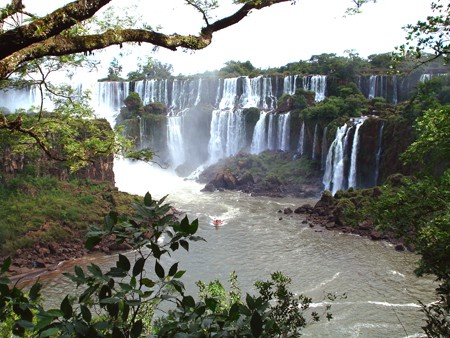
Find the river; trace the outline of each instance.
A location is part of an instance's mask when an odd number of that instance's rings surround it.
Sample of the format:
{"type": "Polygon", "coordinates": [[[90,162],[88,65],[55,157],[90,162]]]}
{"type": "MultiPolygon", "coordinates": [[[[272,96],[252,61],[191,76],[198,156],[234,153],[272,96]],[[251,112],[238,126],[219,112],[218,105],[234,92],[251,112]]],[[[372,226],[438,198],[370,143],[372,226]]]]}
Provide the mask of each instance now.
{"type": "MultiPolygon", "coordinates": [[[[189,254],[180,253],[172,257],[172,261],[180,261],[180,269],[187,270],[183,278],[189,291],[195,293],[195,281],[201,280],[205,282],[218,278],[226,285],[230,272],[237,271],[239,285],[244,292],[255,293],[254,281],[268,279],[271,272],[280,271],[293,279],[292,290],[313,298],[314,306],[320,314],[327,293],[346,294],[346,298],[333,301],[331,310],[334,319],[329,322],[325,320],[308,326],[303,333],[308,337],[395,337],[418,336],[423,324],[423,317],[419,310],[418,299],[426,303],[433,300],[434,285],[431,278],[416,278],[413,272],[418,256],[408,252],[397,252],[389,243],[372,241],[356,236],[330,231],[324,231],[319,227],[310,227],[302,222],[305,215],[285,215],[278,211],[288,207],[295,208],[305,203],[315,203],[313,199],[253,197],[243,193],[232,191],[209,193],[200,192],[202,186],[195,182],[177,177],[168,172],[143,163],[131,163],[121,160],[115,160],[116,185],[120,190],[142,195],[148,191],[157,199],[169,193],[168,201],[179,210],[186,212],[190,220],[198,218],[200,223],[198,234],[208,242],[192,242],[189,254]],[[214,217],[223,220],[223,225],[217,228],[211,224],[214,217]]],[[[46,297],[55,300],[72,291],[74,287],[61,274],[55,273],[44,278],[46,297]]],[[[76,262],[83,266],[92,260],[105,268],[114,264],[116,255],[85,258],[76,262]]]]}

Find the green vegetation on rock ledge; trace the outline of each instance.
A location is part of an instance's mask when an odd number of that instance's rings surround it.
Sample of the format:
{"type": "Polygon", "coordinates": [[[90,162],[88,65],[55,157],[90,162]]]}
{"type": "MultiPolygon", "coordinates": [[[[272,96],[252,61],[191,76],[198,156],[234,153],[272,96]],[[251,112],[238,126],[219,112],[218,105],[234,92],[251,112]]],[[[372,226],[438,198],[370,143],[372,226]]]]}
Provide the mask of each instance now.
{"type": "Polygon", "coordinates": [[[216,164],[209,167],[203,171],[199,178],[200,183],[208,183],[204,190],[217,189],[223,189],[240,190],[257,195],[284,196],[284,195],[303,196],[317,196],[320,191],[320,172],[316,167],[317,163],[304,157],[295,158],[295,154],[287,152],[277,151],[266,151],[260,154],[254,155],[241,153],[237,155],[220,161],[216,164]],[[223,178],[225,172],[225,181],[223,178]]]}
{"type": "MultiPolygon", "coordinates": [[[[60,242],[83,242],[88,227],[93,224],[101,224],[104,216],[111,210],[122,212],[128,211],[130,203],[135,201],[136,197],[119,191],[110,183],[92,183],[86,180],[79,180],[61,181],[54,177],[35,177],[22,174],[9,180],[8,185],[0,184],[0,197],[2,204],[0,211],[1,224],[0,229],[0,255],[2,256],[14,254],[18,249],[28,249],[38,243],[45,245],[56,240],[60,242]]],[[[50,258],[36,255],[33,260],[50,258]]],[[[31,260],[26,262],[26,266],[31,267],[31,260]]]]}

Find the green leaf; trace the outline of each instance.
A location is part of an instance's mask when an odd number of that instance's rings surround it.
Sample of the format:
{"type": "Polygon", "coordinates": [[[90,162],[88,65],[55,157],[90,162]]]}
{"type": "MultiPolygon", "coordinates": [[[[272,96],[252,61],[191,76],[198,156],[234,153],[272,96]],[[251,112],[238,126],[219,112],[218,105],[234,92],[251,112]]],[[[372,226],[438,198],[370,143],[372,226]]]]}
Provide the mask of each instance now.
{"type": "Polygon", "coordinates": [[[133,276],[136,276],[142,273],[144,269],[144,267],[146,260],[142,257],[140,257],[136,262],[133,268],[133,273],[132,271],[133,276]]]}
{"type": "Polygon", "coordinates": [[[134,338],[139,338],[141,334],[143,329],[143,325],[142,320],[139,320],[134,323],[130,332],[131,337],[134,338]]]}
{"type": "Polygon", "coordinates": [[[89,250],[92,250],[94,246],[96,246],[101,240],[101,236],[89,236],[85,243],[85,247],[89,250]]]}
{"type": "Polygon", "coordinates": [[[196,233],[198,229],[198,225],[199,225],[198,219],[197,219],[193,221],[190,226],[189,233],[192,235],[196,233]]]}
{"type": "Polygon", "coordinates": [[[182,302],[183,306],[188,307],[194,308],[195,306],[195,301],[193,297],[191,296],[186,296],[185,298],[184,296],[182,302]]]}
{"type": "Polygon", "coordinates": [[[12,258],[8,256],[3,262],[1,268],[1,273],[6,273],[8,271],[12,261],[11,259],[12,258]]]}
{"type": "Polygon", "coordinates": [[[141,284],[149,288],[152,288],[155,284],[156,283],[151,280],[147,278],[143,278],[141,281],[141,284]]]}
{"type": "Polygon", "coordinates": [[[246,301],[247,305],[251,311],[252,310],[255,309],[256,305],[254,300],[252,296],[247,293],[246,297],[246,301]]]}
{"type": "Polygon", "coordinates": [[[117,212],[111,211],[110,211],[108,215],[105,216],[104,220],[105,228],[108,232],[112,232],[112,230],[117,223],[118,219],[118,215],[117,212]]]}
{"type": "Polygon", "coordinates": [[[151,194],[148,192],[147,192],[144,197],[144,205],[149,207],[152,206],[153,202],[151,194]]]}
{"type": "Polygon", "coordinates": [[[182,270],[178,271],[177,271],[173,277],[174,278],[180,278],[184,275],[186,271],[182,270]]]}
{"type": "Polygon", "coordinates": [[[84,279],[85,277],[84,271],[83,271],[81,267],[77,266],[75,266],[74,269],[75,273],[80,279],[84,279]]]}
{"type": "Polygon", "coordinates": [[[181,220],[180,225],[181,231],[185,233],[190,233],[190,226],[189,221],[187,216],[186,216],[181,220]]]}
{"type": "Polygon", "coordinates": [[[103,274],[99,266],[95,264],[92,264],[87,267],[87,268],[92,274],[93,276],[101,278],[103,277],[103,274]]]}
{"type": "Polygon", "coordinates": [[[178,262],[174,264],[173,264],[170,269],[169,272],[168,276],[169,275],[170,276],[174,276],[178,270],[178,262]]]}
{"type": "Polygon", "coordinates": [[[218,301],[213,298],[206,298],[205,301],[206,306],[213,312],[215,312],[218,304],[218,301]]]}
{"type": "Polygon", "coordinates": [[[119,268],[124,270],[125,271],[129,271],[131,267],[130,261],[129,261],[127,257],[121,254],[118,255],[119,259],[116,263],[116,266],[119,268]]]}
{"type": "Polygon", "coordinates": [[[160,278],[164,278],[165,276],[165,272],[163,268],[159,263],[158,261],[155,261],[155,271],[156,275],[160,278]]]}
{"type": "Polygon", "coordinates": [[[180,240],[180,242],[179,242],[182,247],[187,251],[189,251],[189,243],[185,240],[180,240]]]}
{"type": "Polygon", "coordinates": [[[29,292],[30,301],[31,300],[33,301],[38,299],[40,295],[40,291],[42,288],[42,284],[36,282],[31,288],[29,292]]]}
{"type": "Polygon", "coordinates": [[[42,338],[54,336],[57,336],[59,333],[59,328],[55,327],[51,328],[50,328],[40,333],[39,337],[42,338]]]}
{"type": "Polygon", "coordinates": [[[68,295],[63,299],[60,308],[64,315],[64,318],[69,319],[72,317],[73,311],[72,307],[69,300],[68,295]]]}
{"type": "Polygon", "coordinates": [[[80,306],[82,317],[87,323],[91,322],[92,318],[92,315],[88,307],[84,305],[82,305],[80,306]]]}
{"type": "Polygon", "coordinates": [[[263,332],[263,324],[261,316],[257,311],[254,311],[250,321],[251,328],[252,334],[255,337],[260,337],[263,332]]]}

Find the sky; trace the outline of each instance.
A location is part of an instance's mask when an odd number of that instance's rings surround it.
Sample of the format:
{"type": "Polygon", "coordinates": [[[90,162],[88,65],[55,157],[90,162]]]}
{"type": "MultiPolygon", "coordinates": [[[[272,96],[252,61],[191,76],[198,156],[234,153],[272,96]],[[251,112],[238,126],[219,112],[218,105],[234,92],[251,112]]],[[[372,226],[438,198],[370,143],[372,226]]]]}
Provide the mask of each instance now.
{"type": "MultiPolygon", "coordinates": [[[[406,33],[402,30],[403,26],[425,19],[431,12],[430,6],[431,0],[379,0],[374,4],[365,5],[361,14],[344,17],[346,8],[352,5],[351,0],[299,0],[295,6],[287,2],[253,12],[237,24],[215,34],[211,45],[203,50],[192,52],[181,51],[174,52],[160,48],[154,53],[153,46],[144,44],[135,48],[126,48],[110,47],[103,53],[96,53],[106,70],[113,57],[125,54],[120,61],[124,68],[123,76],[129,71],[137,69],[136,63],[148,56],[173,65],[175,75],[182,74],[187,75],[220,69],[226,62],[231,60],[244,62],[248,60],[257,68],[279,67],[288,63],[308,59],[313,55],[324,53],[334,53],[345,56],[345,50],[355,50],[362,58],[374,54],[393,51],[395,47],[405,42],[406,33]]],[[[123,7],[135,3],[138,7],[138,12],[153,27],[162,26],[161,32],[168,33],[196,34],[202,26],[202,17],[189,6],[183,4],[183,0],[149,0],[145,1],[131,0],[113,0],[112,4],[119,8],[117,12],[124,12],[123,7]]],[[[68,0],[58,0],[46,1],[24,0],[27,10],[42,13],[52,10],[68,0]]],[[[236,5],[231,5],[231,0],[218,0],[222,8],[214,13],[219,18],[230,14],[237,9],[236,5]]],[[[4,5],[8,1],[0,0],[0,4],[4,5]]]]}

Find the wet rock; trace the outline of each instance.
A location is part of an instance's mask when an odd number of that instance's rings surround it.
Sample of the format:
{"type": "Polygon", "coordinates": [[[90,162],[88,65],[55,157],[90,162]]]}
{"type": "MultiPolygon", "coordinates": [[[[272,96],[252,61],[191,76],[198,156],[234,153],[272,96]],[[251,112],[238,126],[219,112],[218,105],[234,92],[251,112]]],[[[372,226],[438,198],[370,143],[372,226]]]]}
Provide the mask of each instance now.
{"type": "Polygon", "coordinates": [[[292,214],[293,213],[292,209],[288,207],[289,208],[285,208],[283,212],[285,213],[283,214],[292,214]]]}
{"type": "Polygon", "coordinates": [[[398,251],[405,251],[406,249],[402,244],[398,244],[396,245],[395,246],[395,250],[398,251]]]}

